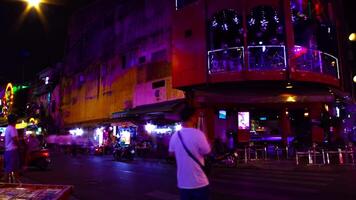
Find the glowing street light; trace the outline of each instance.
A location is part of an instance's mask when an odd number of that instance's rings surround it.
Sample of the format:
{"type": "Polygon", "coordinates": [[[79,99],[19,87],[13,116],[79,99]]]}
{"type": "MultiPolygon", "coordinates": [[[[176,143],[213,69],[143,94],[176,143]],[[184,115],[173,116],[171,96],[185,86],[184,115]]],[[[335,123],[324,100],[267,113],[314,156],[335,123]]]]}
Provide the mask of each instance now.
{"type": "Polygon", "coordinates": [[[41,2],[41,0],[26,0],[26,1],[28,5],[28,6],[32,8],[33,7],[38,8],[41,2]]]}
{"type": "Polygon", "coordinates": [[[349,40],[352,41],[356,41],[356,33],[351,33],[349,36],[349,40]]]}

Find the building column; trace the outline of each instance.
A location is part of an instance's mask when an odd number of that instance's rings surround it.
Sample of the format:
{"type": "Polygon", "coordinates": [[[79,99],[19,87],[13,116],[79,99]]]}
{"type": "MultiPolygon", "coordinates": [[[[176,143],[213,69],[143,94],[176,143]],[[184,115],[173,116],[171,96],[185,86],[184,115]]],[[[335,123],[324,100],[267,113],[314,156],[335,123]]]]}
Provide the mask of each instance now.
{"type": "Polygon", "coordinates": [[[314,103],[310,105],[309,109],[309,113],[311,125],[311,130],[312,142],[321,143],[323,142],[324,138],[324,132],[322,127],[321,126],[321,119],[322,107],[322,103],[314,103]]]}
{"type": "Polygon", "coordinates": [[[197,109],[198,115],[197,114],[198,119],[199,117],[203,119],[203,125],[202,123],[203,129],[202,131],[206,134],[207,138],[209,141],[213,141],[215,137],[215,114],[213,109],[209,107],[201,107],[197,109]]]}
{"type": "Polygon", "coordinates": [[[287,108],[285,108],[282,110],[280,122],[281,123],[282,135],[281,133],[282,141],[283,145],[287,145],[288,141],[287,140],[288,136],[290,136],[292,135],[291,130],[291,126],[289,117],[289,113],[287,108]]]}

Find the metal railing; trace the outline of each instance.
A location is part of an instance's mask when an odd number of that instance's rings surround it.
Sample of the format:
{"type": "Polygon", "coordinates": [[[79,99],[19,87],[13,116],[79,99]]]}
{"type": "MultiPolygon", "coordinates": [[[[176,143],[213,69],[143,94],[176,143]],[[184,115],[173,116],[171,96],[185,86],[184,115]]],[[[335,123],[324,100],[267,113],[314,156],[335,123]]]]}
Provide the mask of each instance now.
{"type": "MultiPolygon", "coordinates": [[[[257,45],[253,46],[247,46],[247,63],[244,62],[244,47],[233,47],[208,51],[208,66],[209,74],[224,73],[237,72],[241,72],[246,64],[248,64],[248,71],[283,71],[287,69],[287,62],[286,47],[283,45],[257,45]]],[[[308,49],[304,47],[295,45],[293,50],[297,71],[311,72],[328,75],[338,79],[340,79],[339,59],[330,54],[318,50],[308,49]]]]}
{"type": "Polygon", "coordinates": [[[299,165],[301,164],[301,160],[303,157],[308,159],[307,160],[307,164],[310,165],[320,165],[333,164],[337,164],[341,165],[348,164],[355,165],[355,161],[354,156],[355,156],[354,151],[352,148],[345,148],[343,151],[340,147],[336,150],[332,150],[318,149],[314,148],[307,151],[302,151],[296,152],[296,164],[299,165]]]}
{"type": "Polygon", "coordinates": [[[244,64],[244,48],[242,47],[233,47],[231,48],[221,49],[209,51],[208,54],[208,69],[210,74],[214,73],[227,72],[237,72],[241,71],[244,64]]]}
{"type": "Polygon", "coordinates": [[[296,59],[296,68],[298,71],[302,71],[311,72],[329,75],[334,77],[340,80],[339,64],[338,60],[335,56],[318,50],[308,49],[304,47],[299,46],[295,46],[294,49],[294,56],[296,59]]]}
{"type": "Polygon", "coordinates": [[[248,70],[251,71],[273,71],[277,70],[278,71],[287,69],[286,52],[285,46],[283,45],[259,45],[257,46],[249,46],[247,47],[248,51],[248,62],[249,66],[248,70]]]}

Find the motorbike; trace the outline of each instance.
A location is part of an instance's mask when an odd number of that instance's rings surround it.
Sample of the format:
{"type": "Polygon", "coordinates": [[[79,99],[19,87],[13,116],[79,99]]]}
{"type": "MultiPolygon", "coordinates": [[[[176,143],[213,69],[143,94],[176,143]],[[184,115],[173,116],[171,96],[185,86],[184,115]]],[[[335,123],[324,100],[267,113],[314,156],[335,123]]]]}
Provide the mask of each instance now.
{"type": "Polygon", "coordinates": [[[237,167],[238,163],[238,156],[237,152],[231,151],[220,155],[213,155],[209,157],[210,162],[215,166],[228,167],[237,167]]]}
{"type": "Polygon", "coordinates": [[[114,159],[118,161],[121,160],[133,160],[136,152],[134,147],[131,145],[123,146],[119,145],[115,145],[114,147],[113,154],[114,159]]]}
{"type": "Polygon", "coordinates": [[[46,170],[48,169],[50,164],[51,164],[50,154],[48,149],[42,149],[34,151],[33,151],[29,153],[28,160],[28,166],[31,167],[36,167],[42,170],[46,170]]]}

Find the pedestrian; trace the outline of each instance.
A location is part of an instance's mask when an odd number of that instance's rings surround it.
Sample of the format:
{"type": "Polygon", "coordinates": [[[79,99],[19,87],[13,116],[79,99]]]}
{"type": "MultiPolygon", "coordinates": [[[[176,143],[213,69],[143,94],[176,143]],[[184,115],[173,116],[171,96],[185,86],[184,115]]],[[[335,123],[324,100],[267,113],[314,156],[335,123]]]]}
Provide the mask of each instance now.
{"type": "Polygon", "coordinates": [[[177,176],[178,186],[180,193],[180,200],[205,200],[209,199],[209,180],[202,167],[204,164],[204,156],[208,154],[211,150],[211,148],[204,133],[196,128],[198,118],[194,108],[190,106],[185,106],[180,115],[183,122],[182,126],[183,128],[172,135],[169,145],[169,152],[175,155],[177,166],[177,176]]]}
{"type": "Polygon", "coordinates": [[[9,181],[11,177],[12,178],[18,181],[19,179],[19,175],[18,173],[20,169],[20,163],[19,152],[18,147],[19,149],[19,144],[18,133],[15,127],[16,126],[16,122],[17,120],[15,115],[11,114],[9,115],[8,116],[8,125],[5,131],[5,151],[4,156],[5,172],[4,181],[9,181]]]}

